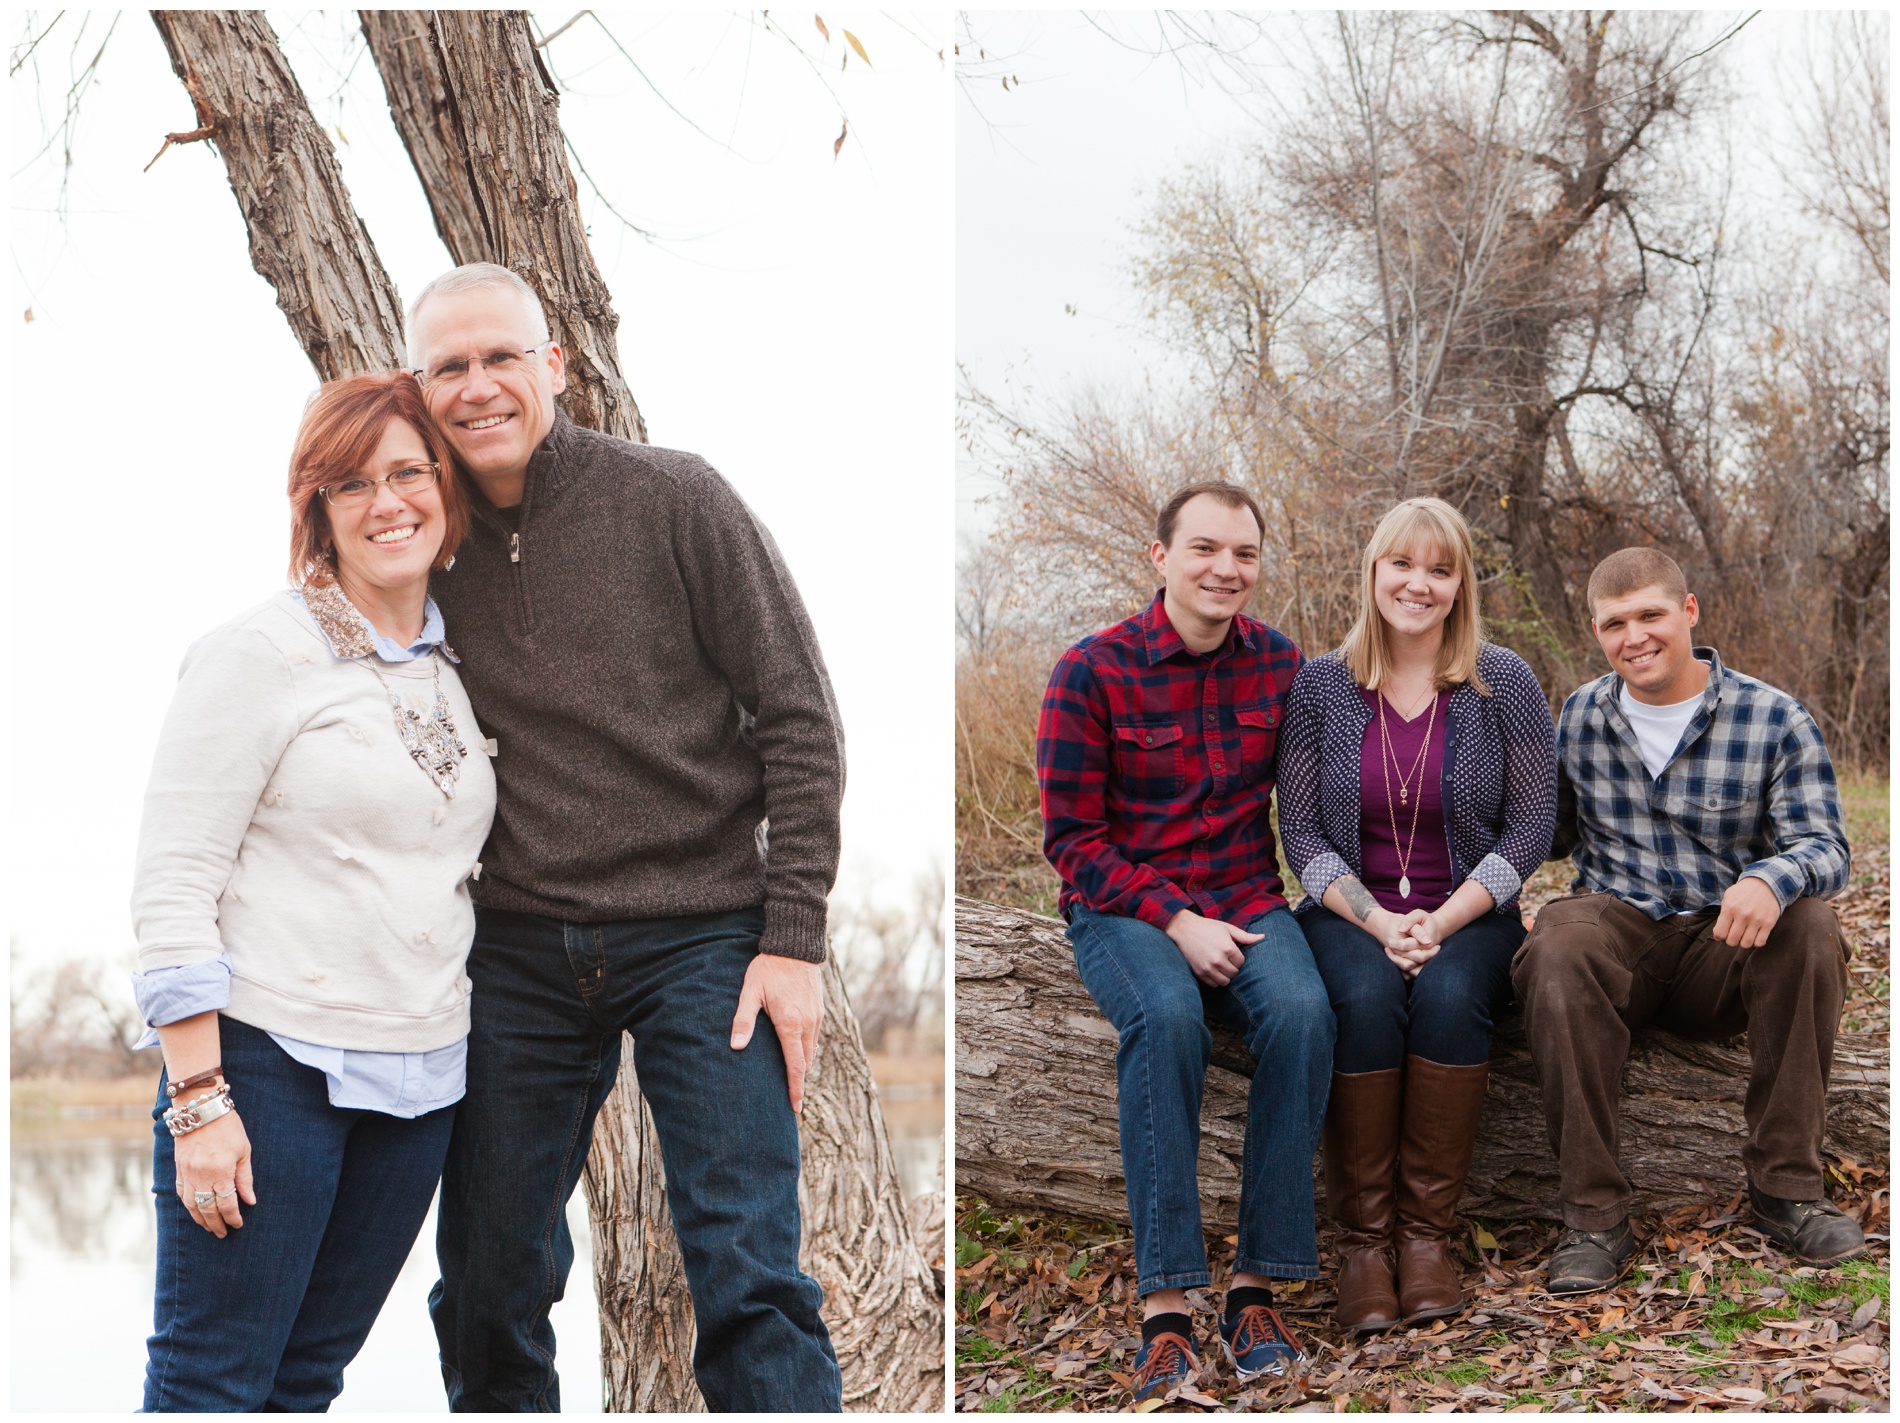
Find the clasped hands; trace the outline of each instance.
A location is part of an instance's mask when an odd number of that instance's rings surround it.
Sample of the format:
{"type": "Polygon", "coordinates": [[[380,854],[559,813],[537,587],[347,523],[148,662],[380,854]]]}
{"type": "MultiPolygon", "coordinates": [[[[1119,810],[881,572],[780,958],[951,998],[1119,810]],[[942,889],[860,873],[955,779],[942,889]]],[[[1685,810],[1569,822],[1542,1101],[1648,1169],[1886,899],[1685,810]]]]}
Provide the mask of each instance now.
{"type": "Polygon", "coordinates": [[[1442,947],[1443,933],[1433,914],[1422,909],[1414,909],[1402,915],[1379,908],[1366,917],[1365,927],[1380,943],[1386,955],[1408,978],[1412,978],[1442,947]]]}

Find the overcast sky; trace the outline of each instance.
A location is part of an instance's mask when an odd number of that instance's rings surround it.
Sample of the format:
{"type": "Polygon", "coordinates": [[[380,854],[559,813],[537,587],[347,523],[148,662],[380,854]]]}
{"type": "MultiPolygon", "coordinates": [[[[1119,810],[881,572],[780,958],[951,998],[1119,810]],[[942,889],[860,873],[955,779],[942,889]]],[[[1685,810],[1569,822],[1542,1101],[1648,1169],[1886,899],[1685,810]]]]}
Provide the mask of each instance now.
{"type": "MultiPolygon", "coordinates": [[[[904,900],[919,873],[949,867],[951,806],[951,112],[947,20],[828,12],[829,44],[806,13],[772,12],[802,48],[742,17],[644,12],[609,21],[646,80],[589,19],[551,43],[565,130],[613,206],[662,240],[630,234],[582,183],[594,251],[619,313],[622,365],[655,443],[700,452],[722,471],[775,534],[808,602],[842,706],[849,756],[842,893],[904,900]],[[841,69],[846,26],[870,53],[841,69]],[[851,133],[834,161],[841,101],[851,133]]],[[[285,585],[285,468],[299,413],[317,380],[247,256],[245,230],[218,157],[204,144],[174,148],[144,173],[165,132],[191,128],[191,109],[146,12],[122,13],[80,112],[62,223],[60,141],[33,161],[67,86],[78,16],[70,12],[39,49],[40,90],[25,71],[10,85],[9,160],[12,331],[9,574],[14,612],[10,750],[11,934],[26,958],[130,953],[130,869],[149,758],[183,652],[193,639],[285,585]]],[[[353,198],[404,300],[449,265],[349,14],[270,14],[318,117],[331,128],[353,198]]],[[[94,16],[77,48],[80,64],[96,49],[109,17],[94,16]]],[[[536,12],[550,30],[575,11],[536,12]]]]}
{"type": "MultiPolygon", "coordinates": [[[[1092,386],[1110,392],[1178,382],[1185,370],[1143,323],[1130,273],[1136,242],[1133,233],[1162,181],[1229,148],[1255,146],[1274,97],[1244,108],[1194,61],[1155,56],[1161,32],[1153,16],[1131,12],[969,12],[959,30],[961,77],[957,116],[956,348],[958,365],[983,392],[1050,402],[1092,386]]],[[[1728,143],[1737,171],[1736,217],[1754,219],[1748,198],[1775,188],[1769,148],[1787,132],[1783,88],[1791,81],[1815,16],[1763,11],[1721,47],[1720,56],[1736,76],[1738,93],[1728,143]]],[[[1287,93],[1297,88],[1301,16],[1280,12],[1250,57],[1265,77],[1283,68],[1287,93]]],[[[988,526],[981,500],[993,486],[960,450],[957,515],[966,531],[988,526]]],[[[1723,134],[1706,118],[1699,126],[1711,164],[1722,161],[1723,134]]],[[[1711,39],[1748,11],[1707,15],[1711,39]]],[[[1328,13],[1303,18],[1330,25],[1328,13]]]]}

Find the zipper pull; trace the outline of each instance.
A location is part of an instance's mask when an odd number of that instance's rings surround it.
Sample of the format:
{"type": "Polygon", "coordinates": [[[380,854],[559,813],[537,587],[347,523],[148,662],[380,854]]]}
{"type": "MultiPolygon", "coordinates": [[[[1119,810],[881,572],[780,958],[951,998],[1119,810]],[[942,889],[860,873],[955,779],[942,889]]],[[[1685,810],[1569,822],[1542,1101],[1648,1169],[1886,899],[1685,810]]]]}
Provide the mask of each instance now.
{"type": "Polygon", "coordinates": [[[510,550],[510,562],[519,564],[520,559],[520,537],[519,532],[511,533],[510,550]]]}

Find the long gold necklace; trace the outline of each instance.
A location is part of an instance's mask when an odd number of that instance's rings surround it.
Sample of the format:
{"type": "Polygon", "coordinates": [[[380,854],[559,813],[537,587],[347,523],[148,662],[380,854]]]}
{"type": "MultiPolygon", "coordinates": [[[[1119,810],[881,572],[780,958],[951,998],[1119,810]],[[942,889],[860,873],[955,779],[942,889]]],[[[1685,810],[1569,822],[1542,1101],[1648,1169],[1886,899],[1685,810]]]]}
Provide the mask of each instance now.
{"type": "MultiPolygon", "coordinates": [[[[1398,855],[1401,871],[1399,890],[1402,899],[1410,898],[1409,863],[1415,841],[1420,806],[1423,800],[1423,766],[1430,746],[1435,717],[1437,695],[1434,687],[1426,733],[1412,771],[1418,778],[1418,787],[1421,792],[1420,801],[1412,804],[1412,821],[1404,852],[1398,852],[1396,815],[1391,804],[1391,771],[1400,769],[1393,751],[1385,715],[1386,701],[1382,693],[1378,694],[1382,751],[1381,766],[1395,851],[1398,855]]],[[[1408,801],[1407,788],[1408,773],[1400,770],[1400,794],[1402,803],[1408,801]]]]}

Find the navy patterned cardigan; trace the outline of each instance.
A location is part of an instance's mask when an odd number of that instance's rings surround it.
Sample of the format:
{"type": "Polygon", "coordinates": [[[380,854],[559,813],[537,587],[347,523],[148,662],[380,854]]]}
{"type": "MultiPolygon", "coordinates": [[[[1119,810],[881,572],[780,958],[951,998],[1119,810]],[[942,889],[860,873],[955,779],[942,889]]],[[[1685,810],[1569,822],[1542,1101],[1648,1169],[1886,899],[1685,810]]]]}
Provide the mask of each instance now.
{"type": "MultiPolygon", "coordinates": [[[[1527,663],[1509,650],[1487,643],[1481,645],[1476,668],[1491,691],[1487,697],[1467,683],[1453,690],[1444,720],[1445,747],[1441,788],[1447,841],[1456,880],[1476,879],[1492,896],[1499,912],[1513,911],[1523,882],[1545,859],[1551,848],[1557,809],[1556,732],[1545,695],[1527,663]]],[[[1335,879],[1360,874],[1361,756],[1364,732],[1373,719],[1339,650],[1305,663],[1291,689],[1278,751],[1280,827],[1287,858],[1309,897],[1293,908],[1296,915],[1312,909],[1335,879]]]]}

